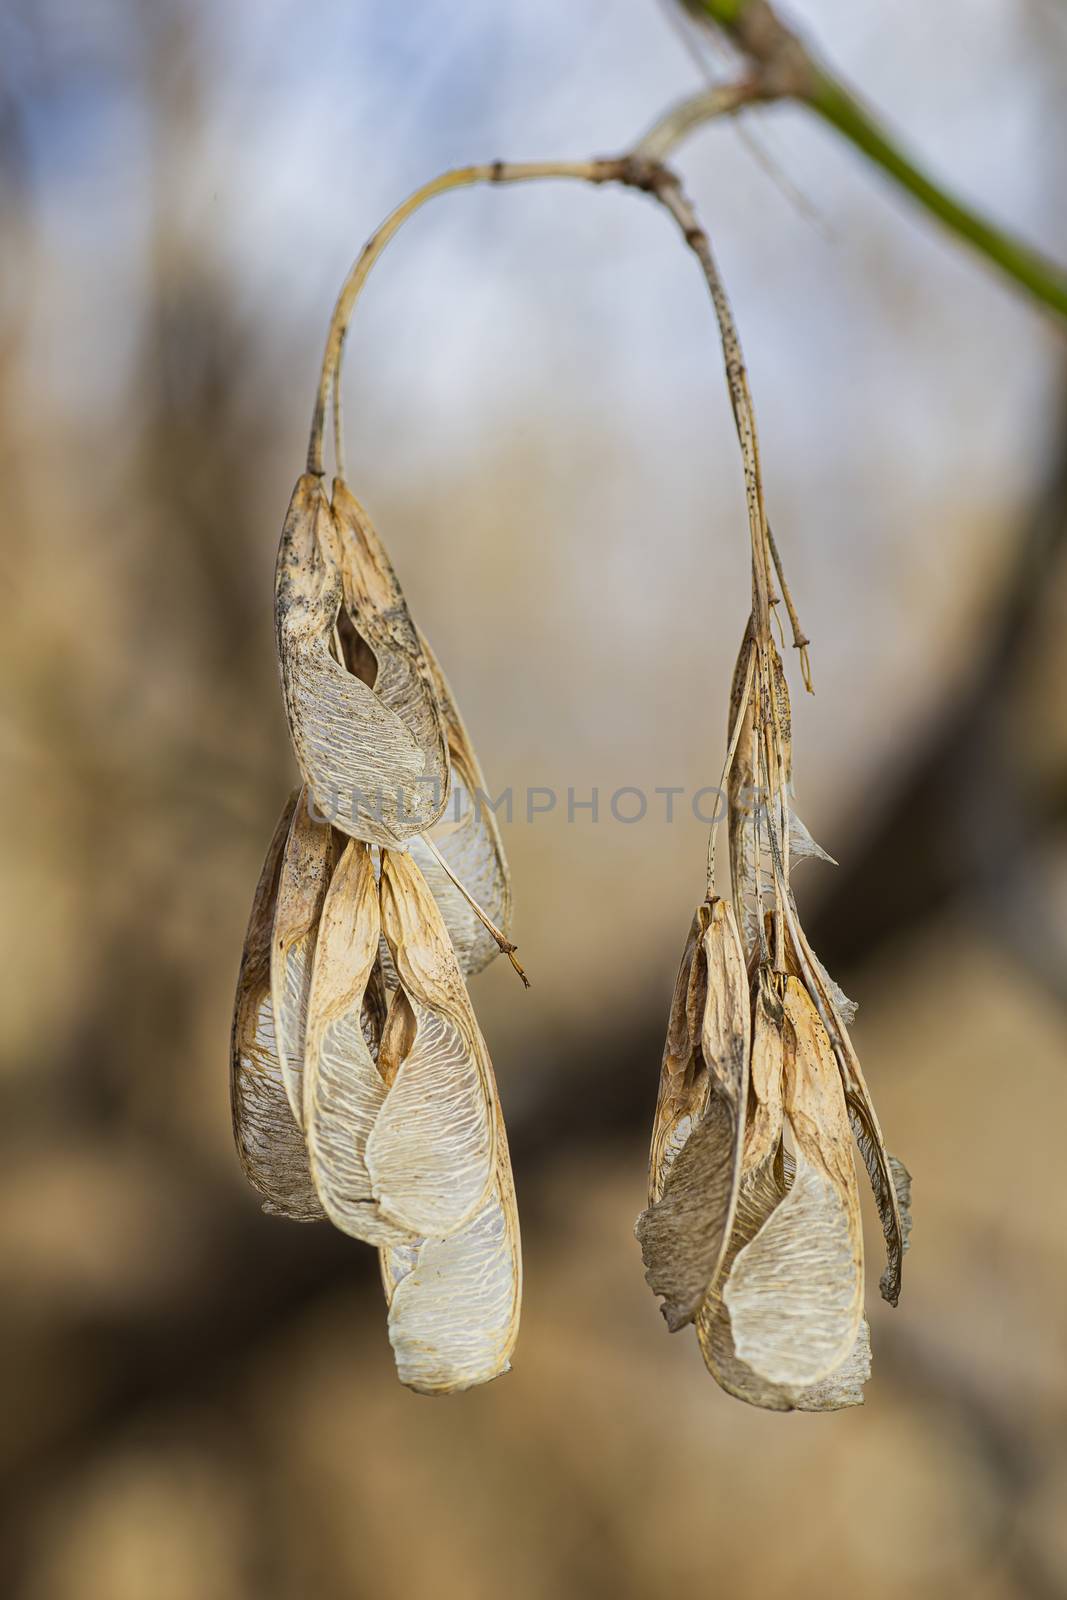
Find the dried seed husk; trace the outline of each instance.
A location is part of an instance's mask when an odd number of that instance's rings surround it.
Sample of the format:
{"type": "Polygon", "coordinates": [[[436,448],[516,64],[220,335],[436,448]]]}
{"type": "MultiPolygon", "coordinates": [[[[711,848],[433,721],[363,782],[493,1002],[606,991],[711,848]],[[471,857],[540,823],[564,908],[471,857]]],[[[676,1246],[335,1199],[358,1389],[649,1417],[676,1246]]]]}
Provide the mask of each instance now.
{"type": "Polygon", "coordinates": [[[662,1060],[649,1163],[649,1206],[661,1197],[669,1170],[692,1130],[693,1122],[706,1106],[708,1086],[699,1048],[700,1032],[706,984],[706,970],[702,947],[706,910],[703,905],[697,910],[689,931],[672,998],[662,1060]]]}
{"type": "Polygon", "coordinates": [[[367,1166],[382,1214],[419,1236],[440,1237],[456,1232],[486,1203],[496,1175],[497,1097],[492,1068],[441,913],[417,865],[406,854],[383,850],[380,884],[382,926],[403,994],[414,1018],[414,1037],[396,1069],[366,1147],[367,1166]]]}
{"type": "Polygon", "coordinates": [[[781,1143],[783,1125],[784,1017],[782,1003],[769,972],[763,967],[757,976],[753,1009],[753,1036],[750,1069],[750,1104],[743,1149],[743,1174],[751,1173],[776,1154],[781,1143]]]}
{"type": "Polygon", "coordinates": [[[379,714],[356,735],[372,742],[359,753],[366,761],[368,791],[381,793],[381,819],[371,818],[372,831],[357,835],[393,847],[431,827],[443,815],[449,798],[450,774],[447,727],[423,639],[415,625],[388,555],[368,515],[342,478],[334,480],[332,506],[339,543],[344,605],[351,628],[374,660],[372,694],[379,714]]]}
{"type": "Polygon", "coordinates": [[[486,1382],[508,1371],[518,1331],[521,1296],[521,1256],[518,1219],[505,1132],[498,1112],[496,1181],[489,1199],[466,1225],[446,1238],[423,1239],[415,1245],[382,1251],[382,1270],[389,1308],[389,1331],[400,1381],[415,1391],[427,1394],[451,1394],[486,1382]]]}
{"type": "MultiPolygon", "coordinates": [[[[678,1120],[674,1124],[672,1143],[677,1150],[663,1178],[661,1195],[639,1218],[636,1227],[650,1287],[663,1298],[663,1316],[673,1332],[693,1319],[719,1270],[732,1227],[740,1176],[747,1099],[750,1023],[747,973],[730,903],[711,896],[697,912],[698,942],[694,943],[686,985],[686,1034],[692,1053],[688,1066],[692,1081],[690,1104],[704,1103],[692,1115],[690,1131],[678,1149],[678,1120]],[[693,1015],[693,999],[703,995],[700,1015],[693,1015]]],[[[672,1057],[670,1033],[676,1020],[673,1007],[661,1077],[661,1100],[672,1057]]],[[[653,1164],[661,1132],[658,1115],[653,1144],[653,1164]]],[[[658,1186],[662,1161],[651,1180],[658,1186]]]]}
{"type": "Polygon", "coordinates": [[[315,816],[306,786],[301,792],[291,822],[281,862],[271,941],[270,970],[273,1015],[280,1067],[292,1114],[299,1128],[303,1126],[303,1066],[308,1004],[318,923],[337,853],[330,825],[315,816]]]}
{"type": "Polygon", "coordinates": [[[790,1387],[767,1380],[740,1359],[735,1349],[729,1313],[723,1292],[738,1253],[752,1240],[787,1194],[795,1173],[794,1159],[779,1145],[768,1153],[758,1154],[754,1146],[747,1150],[734,1229],[719,1283],[709,1292],[697,1320],[698,1341],[707,1367],[720,1386],[732,1396],[760,1408],[776,1411],[800,1410],[821,1411],[840,1409],[863,1403],[863,1386],[870,1374],[870,1333],[864,1317],[852,1350],[841,1365],[825,1377],[806,1387],[790,1387]]]}
{"type": "Polygon", "coordinates": [[[701,1049],[705,1067],[711,1077],[713,1090],[722,1096],[733,1110],[739,1122],[743,1121],[748,1089],[750,1022],[749,988],[744,954],[732,909],[728,901],[716,896],[708,899],[707,925],[703,937],[707,991],[701,1026],[701,1049]]]}
{"type": "Polygon", "coordinates": [[[366,1144],[387,1092],[373,1052],[377,1006],[371,982],[378,955],[380,916],[378,894],[368,845],[351,839],[341,855],[323,904],[318,929],[308,1007],[303,1082],[304,1124],[313,1181],[327,1215],[340,1230],[376,1246],[408,1239],[408,1232],[381,1214],[366,1163],[366,1144]]]}
{"type": "MultiPolygon", "coordinates": [[[[368,574],[378,571],[365,542],[354,539],[350,517],[336,520],[319,479],[306,473],[296,485],[282,534],[276,572],[276,630],[286,712],[297,762],[321,814],[350,836],[393,846],[431,825],[447,804],[447,761],[444,732],[431,686],[404,652],[404,627],[400,617],[383,618],[379,605],[387,598],[383,580],[375,585],[368,574]],[[374,688],[337,658],[337,623],[344,603],[346,582],[354,599],[370,592],[360,620],[378,638],[374,688]]],[[[411,624],[401,598],[397,604],[409,629],[411,624]]]]}
{"type": "MultiPolygon", "coordinates": [[[[718,1282],[707,1295],[696,1323],[697,1339],[708,1371],[726,1394],[767,1411],[835,1411],[864,1402],[864,1385],[870,1377],[870,1329],[864,1316],[849,1356],[831,1373],[806,1387],[790,1387],[765,1379],[737,1355],[724,1289],[738,1254],[758,1233],[792,1186],[795,1163],[779,1139],[768,1145],[764,1139],[745,1139],[745,1157],[734,1228],[718,1282]]],[[[770,1036],[777,1021],[777,1044],[766,1045],[759,1068],[760,1004],[757,999],[757,1043],[753,1043],[752,1060],[753,1095],[758,1073],[766,1083],[777,1063],[777,1094],[769,1090],[768,1102],[777,1101],[781,1132],[781,1113],[784,1010],[767,1007],[762,1029],[770,1036]]]]}
{"type": "Polygon", "coordinates": [[[830,1043],[807,992],[794,977],[785,982],[784,1108],[795,1146],[796,1172],[788,1191],[750,1242],[740,1250],[723,1289],[737,1356],[760,1377],[792,1389],[805,1389],[834,1373],[850,1356],[859,1333],[862,1311],[862,1238],[857,1184],[843,1090],[830,1043]]]}
{"type": "Polygon", "coordinates": [[[276,829],[255,891],[238,980],[232,1029],[230,1078],[232,1123],[237,1153],[245,1175],[264,1200],[263,1210],[298,1221],[321,1220],[323,1213],[310,1176],[304,1141],[292,1114],[279,1063],[270,984],[271,939],[282,858],[300,791],[293,791],[276,829]]]}
{"type": "Polygon", "coordinates": [[[849,1120],[872,1187],[886,1243],[887,1266],[880,1279],[881,1296],[894,1307],[899,1301],[903,1256],[907,1249],[910,1223],[911,1178],[903,1164],[887,1152],[874,1106],[838,1000],[845,998],[815,956],[799,923],[795,924],[801,950],[791,950],[791,958],[798,969],[810,971],[821,1009],[830,1024],[831,1042],[844,1088],[849,1120]]]}
{"type": "MultiPolygon", "coordinates": [[[[510,930],[511,908],[510,874],[494,812],[486,803],[485,779],[450,686],[427,640],[419,633],[445,726],[452,779],[451,797],[445,812],[429,833],[457,879],[506,938],[510,930]]],[[[500,952],[499,946],[422,839],[413,839],[409,847],[441,909],[462,972],[468,977],[482,971],[500,952]]]]}

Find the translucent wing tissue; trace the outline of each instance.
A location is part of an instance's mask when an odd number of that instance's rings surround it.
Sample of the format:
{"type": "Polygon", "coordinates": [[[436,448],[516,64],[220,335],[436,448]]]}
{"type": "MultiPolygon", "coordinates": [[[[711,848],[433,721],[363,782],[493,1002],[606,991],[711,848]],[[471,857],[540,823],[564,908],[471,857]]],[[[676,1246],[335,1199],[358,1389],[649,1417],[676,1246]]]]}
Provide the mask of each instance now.
{"type": "Polygon", "coordinates": [[[234,1137],[241,1165],[250,1183],[264,1199],[264,1210],[299,1221],[312,1221],[324,1215],[311,1179],[305,1145],[292,1111],[282,1074],[271,994],[270,968],[271,942],[282,859],[299,795],[294,791],[275,830],[255,893],[238,981],[231,1041],[231,1105],[234,1137]]]}
{"type": "Polygon", "coordinates": [[[367,518],[340,482],[331,509],[319,479],[305,475],[294,490],[279,549],[276,580],[276,627],[284,696],[292,741],[300,768],[322,814],[350,836],[395,847],[429,827],[441,814],[449,797],[446,736],[427,665],[394,575],[367,518]],[[342,611],[353,629],[351,662],[346,655],[342,611]]]}
{"type": "Polygon", "coordinates": [[[294,750],[304,781],[277,828],[255,898],[238,986],[231,1055],[234,1134],[242,1167],[271,1210],[303,1221],[322,1218],[379,1249],[398,1373],[408,1386],[431,1395],[467,1388],[507,1371],[518,1328],[521,1287],[519,1232],[507,1143],[490,1059],[463,981],[505,947],[511,907],[507,865],[477,758],[441,668],[412,621],[393,569],[366,513],[339,478],[330,504],[316,475],[300,478],[287,513],[276,569],[276,622],[284,698],[294,750]]]}

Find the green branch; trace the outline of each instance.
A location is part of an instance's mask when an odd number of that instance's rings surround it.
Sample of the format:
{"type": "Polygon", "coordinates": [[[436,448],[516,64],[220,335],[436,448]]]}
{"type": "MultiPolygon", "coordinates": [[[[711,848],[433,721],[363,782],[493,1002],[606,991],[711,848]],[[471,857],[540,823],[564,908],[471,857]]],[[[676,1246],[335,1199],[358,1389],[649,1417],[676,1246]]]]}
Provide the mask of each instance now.
{"type": "Polygon", "coordinates": [[[796,34],[781,21],[766,0],[682,0],[693,15],[720,26],[756,68],[768,97],[788,97],[807,105],[895,181],[954,234],[962,238],[1040,302],[1067,320],[1067,272],[951,195],[916,166],[842,82],[812,54],[796,34]]]}

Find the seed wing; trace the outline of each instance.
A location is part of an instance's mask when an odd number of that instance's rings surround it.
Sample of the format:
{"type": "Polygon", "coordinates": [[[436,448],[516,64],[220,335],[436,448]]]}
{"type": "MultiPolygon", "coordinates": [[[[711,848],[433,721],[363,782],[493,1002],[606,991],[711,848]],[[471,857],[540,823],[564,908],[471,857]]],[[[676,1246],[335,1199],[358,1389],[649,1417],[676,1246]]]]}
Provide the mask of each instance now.
{"type": "MultiPolygon", "coordinates": [[[[737,1355],[729,1312],[723,1291],[739,1252],[754,1239],[789,1191],[796,1170],[792,1157],[779,1146],[763,1153],[754,1145],[746,1147],[746,1159],[734,1230],[719,1283],[708,1294],[697,1321],[698,1342],[708,1369],[726,1393],[758,1407],[775,1411],[800,1410],[835,1410],[863,1403],[863,1386],[870,1374],[871,1357],[869,1327],[864,1317],[853,1348],[844,1362],[827,1377],[800,1389],[770,1382],[737,1355]]],[[[756,1078],[754,1049],[753,1083],[756,1078]]]]}
{"type": "Polygon", "coordinates": [[[380,926],[378,895],[368,846],[354,839],[348,843],[335,870],[321,912],[308,1005],[303,1085],[304,1121],[312,1176],[326,1214],[341,1230],[375,1245],[406,1239],[407,1233],[381,1216],[365,1160],[367,1140],[387,1093],[366,1034],[373,1011],[368,1004],[368,989],[377,958],[380,926]]]}
{"type": "Polygon", "coordinates": [[[488,1381],[507,1371],[517,1335],[521,1297],[521,1258],[518,1221],[503,1123],[498,1120],[496,1181],[489,1199],[467,1224],[446,1238],[423,1239],[415,1248],[383,1251],[383,1277],[389,1302],[389,1331],[400,1381],[418,1392],[436,1394],[456,1392],[488,1381]]]}
{"type": "Polygon", "coordinates": [[[636,1232],[646,1269],[646,1279],[654,1293],[663,1297],[662,1312],[672,1333],[694,1318],[714,1277],[726,1245],[733,1214],[736,1137],[736,1123],[728,1105],[719,1097],[714,1095],[672,1165],[661,1198],[638,1218],[636,1232]]]}
{"type": "Polygon", "coordinates": [[[303,1066],[308,1001],[318,923],[333,867],[334,849],[330,825],[315,819],[310,808],[307,788],[300,794],[289,829],[280,868],[270,952],[270,979],[276,1042],[281,1071],[292,1114],[298,1126],[303,1124],[303,1066]]]}
{"type": "Polygon", "coordinates": [[[696,1116],[702,1113],[706,1103],[707,1081],[698,1047],[702,1003],[696,1013],[696,1035],[690,1025],[690,991],[695,982],[704,982],[703,972],[694,975],[694,964],[703,965],[703,910],[702,906],[694,916],[679,969],[672,999],[662,1060],[649,1163],[649,1206],[661,1198],[670,1168],[689,1136],[696,1116]]]}
{"type": "MultiPolygon", "coordinates": [[[[694,927],[702,930],[686,976],[685,1027],[678,1044],[693,1051],[680,1075],[676,1105],[691,1107],[672,1121],[669,1138],[678,1149],[666,1167],[659,1196],[638,1220],[636,1228],[651,1289],[663,1297],[663,1315],[673,1332],[695,1317],[709,1287],[717,1277],[732,1227],[740,1179],[749,1072],[749,1011],[747,975],[732,914],[726,902],[715,897],[701,906],[694,927]],[[693,999],[703,994],[702,1011],[694,1016],[693,999]],[[681,1143],[687,1117],[690,1131],[681,1143]],[[687,1075],[692,1082],[683,1100],[687,1075]]],[[[652,1188],[659,1186],[663,1162],[656,1166],[655,1145],[665,1126],[658,1113],[654,1139],[652,1188]]],[[[663,1066],[668,1069],[672,1059],[671,1030],[680,1024],[677,1004],[673,1008],[663,1066]]],[[[665,1076],[672,1095],[669,1072],[661,1069],[661,1103],[665,1076]]],[[[677,1003],[685,969],[685,959],[676,990],[677,1003]]]]}
{"type": "Polygon", "coordinates": [[[382,1212],[408,1231],[427,1237],[442,1237],[458,1230],[484,1205],[495,1179],[497,1100],[492,1068],[439,909],[416,864],[406,855],[383,851],[380,887],[383,931],[415,1026],[414,1038],[395,1073],[367,1143],[366,1162],[382,1212]]]}
{"type": "Polygon", "coordinates": [[[783,1122],[783,1080],[784,1070],[783,1009],[766,970],[760,970],[754,1010],[750,1077],[751,1087],[751,1112],[746,1125],[743,1158],[743,1171],[747,1174],[757,1170],[778,1151],[781,1142],[783,1122]]]}
{"type": "Polygon", "coordinates": [[[379,815],[355,814],[352,822],[364,829],[355,836],[393,847],[429,828],[444,812],[448,799],[450,778],[447,733],[427,656],[388,556],[366,512],[340,478],[334,481],[332,510],[338,546],[344,606],[351,628],[373,661],[373,686],[353,678],[363,692],[359,697],[365,716],[374,711],[365,725],[350,730],[365,792],[376,798],[379,815]]]}
{"type": "Polygon", "coordinates": [[[880,1280],[880,1293],[894,1307],[900,1295],[903,1256],[907,1249],[910,1229],[911,1178],[902,1162],[888,1154],[871,1097],[839,1003],[846,999],[818,960],[798,924],[800,951],[796,954],[810,966],[825,1011],[833,1029],[833,1047],[843,1084],[851,1128],[866,1168],[880,1217],[887,1250],[887,1266],[880,1280]]]}
{"type": "Polygon", "coordinates": [[[271,937],[282,858],[298,796],[295,790],[275,830],[254,896],[237,987],[231,1041],[230,1085],[233,1132],[239,1160],[248,1180],[264,1199],[264,1210],[299,1221],[319,1220],[323,1214],[311,1180],[303,1138],[292,1116],[278,1057],[270,984],[271,937]]]}
{"type": "MultiPolygon", "coordinates": [[[[508,935],[511,918],[510,875],[495,815],[487,803],[485,780],[450,687],[428,642],[419,634],[445,725],[452,776],[452,792],[446,811],[430,831],[432,839],[453,872],[501,932],[508,935]]],[[[499,952],[499,947],[422,840],[414,839],[409,847],[441,909],[462,972],[469,977],[483,970],[499,952]]]]}
{"type": "Polygon", "coordinates": [[[737,1356],[763,1378],[792,1389],[805,1389],[834,1373],[848,1358],[858,1336],[862,1314],[862,1240],[855,1169],[841,1083],[830,1045],[809,997],[796,979],[788,978],[785,991],[786,1040],[784,1106],[796,1147],[796,1172],[788,1193],[737,1257],[723,1291],[737,1356]]]}
{"type": "Polygon", "coordinates": [[[412,727],[403,719],[404,701],[393,704],[336,658],[335,628],[344,599],[342,571],[346,548],[319,479],[304,474],[296,486],[282,534],[276,572],[276,631],[284,697],[291,739],[300,769],[321,813],[350,835],[377,843],[394,844],[428,826],[444,806],[447,796],[439,761],[431,765],[412,727]]]}
{"type": "Polygon", "coordinates": [[[732,909],[726,900],[716,897],[708,901],[707,924],[703,937],[707,988],[700,1035],[704,1064],[712,1079],[712,1087],[734,1111],[736,1120],[743,1122],[748,1090],[750,1023],[749,989],[745,961],[732,909]]]}

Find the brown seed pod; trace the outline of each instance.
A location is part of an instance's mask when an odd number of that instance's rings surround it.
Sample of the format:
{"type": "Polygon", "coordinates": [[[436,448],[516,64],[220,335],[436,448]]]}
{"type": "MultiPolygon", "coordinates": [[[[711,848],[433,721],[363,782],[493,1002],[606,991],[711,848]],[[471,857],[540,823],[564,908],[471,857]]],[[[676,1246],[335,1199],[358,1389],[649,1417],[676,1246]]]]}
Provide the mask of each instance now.
{"type": "Polygon", "coordinates": [[[751,1114],[746,1133],[743,1167],[735,1224],[719,1281],[708,1294],[697,1319],[698,1340],[708,1369],[728,1394],[769,1410],[827,1410],[862,1403],[862,1386],[870,1372],[870,1333],[864,1319],[850,1355],[830,1374],[812,1384],[797,1387],[771,1381],[740,1358],[735,1347],[729,1310],[724,1294],[738,1254],[753,1241],[790,1192],[796,1172],[795,1160],[782,1146],[786,1037],[792,1031],[772,976],[764,969],[757,979],[751,1071],[751,1114]]]}
{"type": "Polygon", "coordinates": [[[863,1299],[863,1255],[858,1190],[843,1091],[830,1043],[808,994],[794,977],[784,981],[784,1113],[794,1140],[796,1171],[789,1189],[748,1244],[739,1251],[723,1290],[737,1356],[760,1377],[790,1389],[804,1389],[830,1376],[849,1358],[859,1334],[863,1299]]]}
{"type": "Polygon", "coordinates": [[[321,910],[308,1003],[303,1082],[304,1123],[312,1177],[326,1215],[343,1231],[374,1245],[405,1241],[410,1234],[381,1214],[366,1162],[366,1144],[387,1092],[374,1054],[374,1022],[369,1022],[368,989],[377,960],[380,925],[378,893],[368,846],[354,839],[347,844],[334,873],[321,910]]]}
{"type": "Polygon", "coordinates": [[[254,896],[238,981],[231,1039],[230,1087],[233,1132],[239,1160],[249,1182],[263,1198],[265,1211],[299,1221],[319,1220],[324,1215],[311,1180],[303,1137],[293,1117],[281,1070],[271,995],[270,968],[271,939],[282,859],[300,792],[294,790],[275,830],[254,896]]]}
{"type": "MultiPolygon", "coordinates": [[[[405,854],[383,850],[380,886],[383,931],[415,1030],[405,1029],[406,1050],[396,1067],[387,1067],[391,1082],[366,1145],[366,1163],[381,1212],[406,1230],[428,1238],[457,1232],[484,1204],[495,1181],[497,1149],[497,1095],[492,1067],[439,909],[416,864],[405,854]]],[[[382,1056],[397,1034],[387,1019],[382,1056]]]]}
{"type": "Polygon", "coordinates": [[[389,1308],[389,1331],[401,1382],[416,1391],[429,1394],[448,1394],[484,1383],[508,1371],[518,1332],[522,1281],[519,1225],[504,1127],[498,1111],[496,1182],[487,1202],[464,1227],[445,1238],[425,1240],[381,1251],[382,1274],[389,1308]]]}
{"type": "Polygon", "coordinates": [[[328,504],[320,480],[306,473],[296,484],[279,547],[276,580],[276,628],[286,710],[296,758],[321,814],[350,836],[393,847],[430,826],[443,812],[449,795],[446,738],[427,665],[391,567],[364,514],[342,484],[335,485],[335,509],[328,504]],[[348,652],[338,624],[343,610],[355,635],[348,652]]]}
{"type": "Polygon", "coordinates": [[[777,1411],[799,1410],[823,1412],[863,1404],[863,1389],[871,1370],[870,1329],[864,1316],[851,1352],[834,1371],[814,1383],[798,1388],[769,1382],[738,1357],[734,1345],[729,1314],[721,1292],[737,1253],[755,1236],[776,1206],[786,1197],[793,1178],[792,1160],[787,1158],[780,1184],[771,1168],[743,1179],[736,1224],[720,1285],[709,1294],[697,1320],[697,1333],[702,1355],[711,1374],[727,1393],[757,1407],[777,1411]]]}
{"type": "MultiPolygon", "coordinates": [[[[427,640],[420,635],[446,730],[452,781],[451,795],[445,812],[430,831],[430,837],[454,875],[504,936],[510,932],[512,902],[509,870],[495,816],[488,804],[485,780],[472,743],[445,675],[427,640]]],[[[462,972],[468,977],[482,971],[499,952],[499,945],[424,842],[415,838],[408,847],[438,902],[462,972]]]]}
{"type": "Polygon", "coordinates": [[[911,1223],[911,1178],[904,1164],[887,1152],[875,1108],[839,1002],[849,1003],[817,959],[801,928],[796,924],[797,942],[791,940],[790,958],[795,970],[808,972],[820,1007],[830,1026],[830,1039],[844,1088],[849,1120],[867,1172],[879,1213],[887,1250],[887,1266],[880,1280],[880,1294],[895,1307],[900,1295],[903,1257],[908,1248],[911,1223]]]}
{"type": "Polygon", "coordinates": [[[699,908],[678,980],[665,1049],[651,1163],[650,1191],[657,1196],[635,1225],[651,1289],[663,1297],[663,1315],[673,1332],[695,1317],[719,1271],[732,1227],[740,1178],[748,1089],[750,1023],[747,973],[730,903],[712,896],[699,908]],[[681,1031],[679,997],[685,982],[685,1031],[681,1031]]]}
{"type": "Polygon", "coordinates": [[[272,932],[270,964],[272,1000],[277,1046],[282,1075],[294,1119],[300,1127],[303,1122],[303,1068],[307,1011],[318,922],[334,866],[335,848],[331,827],[313,816],[306,787],[297,802],[282,857],[272,932]]]}
{"type": "MultiPolygon", "coordinates": [[[[451,1393],[485,1382],[507,1371],[518,1331],[522,1271],[518,1220],[506,1136],[484,1043],[472,1053],[482,1055],[487,1072],[495,1154],[491,1185],[478,1208],[457,1229],[431,1237],[418,1236],[380,1250],[380,1264],[389,1313],[389,1329],[401,1382],[427,1395],[451,1393]]],[[[460,1021],[459,1034],[468,1038],[477,1030],[456,965],[442,943],[444,920],[411,858],[386,852],[383,859],[382,888],[383,914],[400,981],[391,998],[381,1041],[379,1068],[385,1084],[409,1094],[427,1077],[426,1045],[434,1043],[433,1011],[460,1021]]],[[[471,1082],[469,1071],[454,1061],[442,1073],[442,1050],[434,1069],[446,1090],[451,1080],[453,1105],[446,1107],[455,1130],[458,1112],[465,1103],[469,1122],[479,1128],[474,1159],[481,1160],[481,1091],[471,1082]]],[[[436,1172],[441,1161],[470,1161],[461,1145],[461,1128],[449,1151],[438,1149],[423,1171],[436,1172]]]]}

